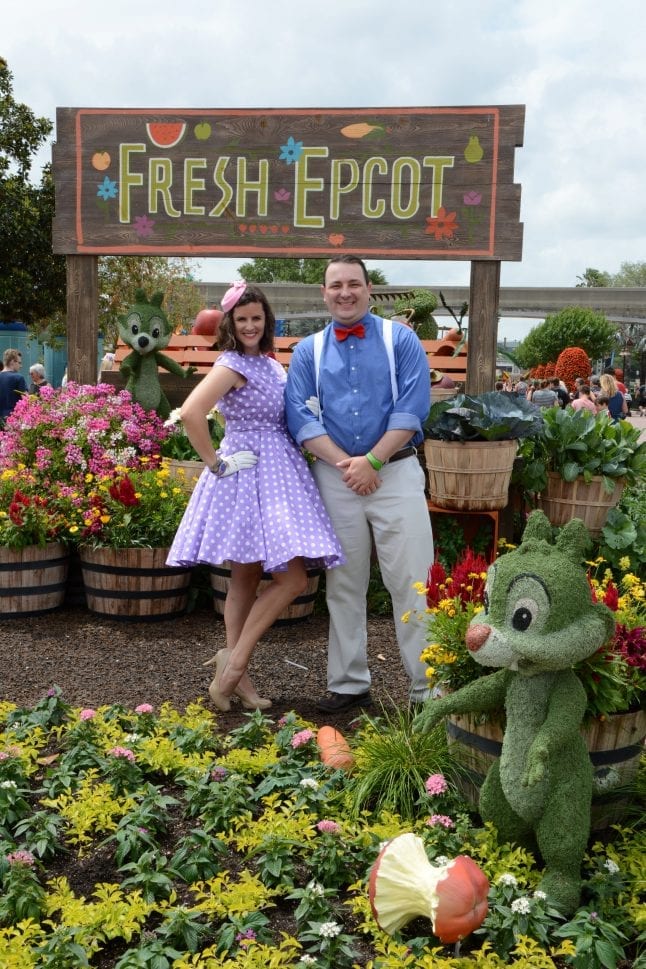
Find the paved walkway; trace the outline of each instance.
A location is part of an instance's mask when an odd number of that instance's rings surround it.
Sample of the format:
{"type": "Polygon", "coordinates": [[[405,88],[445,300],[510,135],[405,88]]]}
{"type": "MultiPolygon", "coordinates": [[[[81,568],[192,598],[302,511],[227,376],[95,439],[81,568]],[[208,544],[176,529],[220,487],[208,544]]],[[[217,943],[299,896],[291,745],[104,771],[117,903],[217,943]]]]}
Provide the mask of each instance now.
{"type": "Polygon", "coordinates": [[[640,441],[646,441],[646,416],[642,416],[642,417],[632,414],[629,419],[632,424],[641,429],[640,441]]]}

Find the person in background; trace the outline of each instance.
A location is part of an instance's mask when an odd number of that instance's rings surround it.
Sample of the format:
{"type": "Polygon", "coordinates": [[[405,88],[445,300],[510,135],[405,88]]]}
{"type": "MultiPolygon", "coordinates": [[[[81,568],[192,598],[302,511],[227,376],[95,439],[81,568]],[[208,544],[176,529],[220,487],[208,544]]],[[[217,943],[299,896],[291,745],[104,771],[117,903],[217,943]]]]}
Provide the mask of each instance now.
{"type": "Polygon", "coordinates": [[[502,392],[505,390],[505,386],[504,382],[499,380],[495,384],[495,388],[494,388],[496,392],[502,392]]]}
{"type": "Polygon", "coordinates": [[[559,398],[555,391],[550,388],[548,380],[545,379],[540,382],[539,388],[535,390],[532,395],[532,403],[536,406],[542,409],[546,409],[550,407],[559,405],[559,398]]]}
{"type": "Polygon", "coordinates": [[[514,389],[516,394],[519,398],[526,398],[528,391],[528,386],[526,381],[522,377],[516,384],[514,389]]]}
{"type": "Polygon", "coordinates": [[[426,355],[413,329],[369,313],[371,285],[364,262],[356,256],[347,254],[330,259],[325,271],[321,294],[334,321],[319,335],[308,336],[295,347],[287,378],[286,409],[288,426],[296,441],[317,457],[312,470],[348,562],[326,576],[327,603],[330,619],[328,654],[328,695],[319,699],[318,708],[329,714],[369,704],[371,677],[367,661],[366,596],[369,582],[373,539],[384,583],[392,599],[396,634],[402,661],[410,679],[410,703],[422,702],[428,697],[428,682],[420,656],[425,644],[422,625],[405,619],[420,606],[414,583],[424,582],[434,557],[430,517],[424,491],[424,476],[415,447],[423,443],[422,426],[430,407],[430,374],[426,355]]]}
{"type": "Polygon", "coordinates": [[[561,408],[565,408],[570,402],[570,396],[564,384],[560,381],[558,377],[553,377],[550,382],[551,388],[557,395],[558,401],[561,408]]]}
{"type": "Polygon", "coordinates": [[[40,389],[44,386],[48,386],[49,382],[45,378],[45,369],[43,365],[39,363],[34,363],[29,369],[30,382],[28,394],[40,394],[40,389]]]}
{"type": "Polygon", "coordinates": [[[608,396],[601,394],[597,396],[595,403],[597,409],[597,413],[604,413],[608,414],[608,396]]]}
{"type": "Polygon", "coordinates": [[[600,379],[602,394],[608,398],[608,410],[611,418],[614,422],[628,415],[628,408],[623,394],[618,388],[617,383],[613,375],[607,372],[603,372],[600,379]]]}
{"type": "Polygon", "coordinates": [[[215,655],[215,676],[208,692],[217,709],[228,712],[234,693],[248,710],[269,708],[272,700],[259,696],[246,670],[257,643],[282,612],[307,586],[307,568],[333,568],[346,561],[307,463],[287,431],[284,411],[285,369],[269,355],[274,345],[274,315],[264,294],[256,287],[241,281],[232,285],[222,298],[223,319],[219,329],[218,345],[223,352],[181,407],[180,415],[190,441],[206,465],[195,487],[166,559],[170,566],[215,565],[231,562],[231,578],[224,609],[227,648],[215,655]],[[215,452],[206,417],[216,404],[226,421],[220,453],[215,452]],[[263,573],[271,573],[271,581],[258,593],[263,573]]]}
{"type": "Polygon", "coordinates": [[[575,410],[580,410],[585,409],[596,415],[597,411],[597,407],[590,395],[590,388],[587,384],[583,384],[579,389],[579,396],[570,402],[570,406],[575,410]]]}
{"type": "Polygon", "coordinates": [[[4,426],[6,419],[12,412],[22,394],[26,394],[28,390],[25,379],[20,372],[22,364],[22,352],[14,348],[9,348],[4,351],[3,358],[3,369],[0,373],[0,428],[4,426]]]}

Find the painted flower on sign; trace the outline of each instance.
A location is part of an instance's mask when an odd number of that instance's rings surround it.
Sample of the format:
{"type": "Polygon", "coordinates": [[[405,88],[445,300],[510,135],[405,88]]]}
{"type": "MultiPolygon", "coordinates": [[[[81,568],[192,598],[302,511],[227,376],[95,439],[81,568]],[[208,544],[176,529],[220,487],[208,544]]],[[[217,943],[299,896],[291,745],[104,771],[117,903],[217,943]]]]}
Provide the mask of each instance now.
{"type": "Polygon", "coordinates": [[[450,240],[459,227],[456,221],[456,212],[447,213],[444,207],[441,206],[436,217],[429,216],[426,220],[427,226],[424,233],[435,236],[436,241],[440,241],[445,238],[450,240]]]}

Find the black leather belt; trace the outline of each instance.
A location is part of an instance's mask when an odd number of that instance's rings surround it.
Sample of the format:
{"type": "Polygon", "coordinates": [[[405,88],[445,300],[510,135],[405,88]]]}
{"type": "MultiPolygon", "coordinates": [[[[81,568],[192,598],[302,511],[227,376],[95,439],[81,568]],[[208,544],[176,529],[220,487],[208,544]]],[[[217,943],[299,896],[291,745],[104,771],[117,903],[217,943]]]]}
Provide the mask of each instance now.
{"type": "Polygon", "coordinates": [[[392,463],[403,459],[412,456],[417,455],[417,448],[413,446],[409,446],[404,448],[403,448],[396,452],[390,457],[386,463],[392,463]]]}

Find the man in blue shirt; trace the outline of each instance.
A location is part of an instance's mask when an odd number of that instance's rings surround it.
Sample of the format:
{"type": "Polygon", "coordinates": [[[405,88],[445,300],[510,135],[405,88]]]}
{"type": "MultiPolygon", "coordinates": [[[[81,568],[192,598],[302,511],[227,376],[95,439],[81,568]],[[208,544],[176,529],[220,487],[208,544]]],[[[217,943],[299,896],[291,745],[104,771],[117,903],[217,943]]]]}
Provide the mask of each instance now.
{"type": "Polygon", "coordinates": [[[4,351],[3,358],[4,367],[0,373],[0,429],[4,426],[5,420],[11,413],[22,395],[27,393],[28,389],[26,382],[20,371],[22,363],[22,355],[20,351],[13,348],[9,348],[4,351]]]}
{"type": "Polygon", "coordinates": [[[330,623],[328,657],[328,694],[317,706],[328,713],[370,703],[370,673],[367,663],[366,597],[370,573],[372,539],[378,554],[383,581],[393,600],[395,628],[402,660],[411,681],[411,702],[421,702],[428,694],[425,667],[418,658],[426,645],[423,624],[403,621],[401,617],[419,607],[419,597],[412,585],[424,581],[433,558],[431,523],[424,493],[424,475],[416,456],[416,447],[423,443],[422,423],[430,407],[430,374],[426,356],[414,331],[400,324],[386,322],[369,312],[371,286],[364,263],[358,257],[346,255],[333,258],[327,267],[321,293],[334,321],[324,332],[318,348],[313,335],[298,343],[289,368],[285,400],[288,426],[295,440],[318,458],[312,468],[328,512],[347,558],[347,565],[327,572],[326,585],[330,623]]]}

